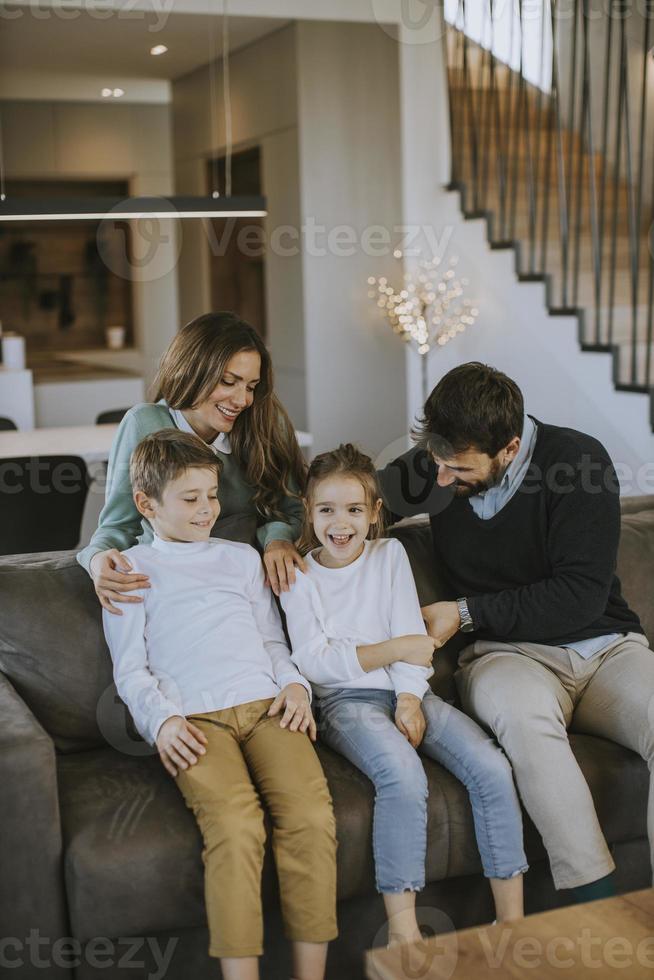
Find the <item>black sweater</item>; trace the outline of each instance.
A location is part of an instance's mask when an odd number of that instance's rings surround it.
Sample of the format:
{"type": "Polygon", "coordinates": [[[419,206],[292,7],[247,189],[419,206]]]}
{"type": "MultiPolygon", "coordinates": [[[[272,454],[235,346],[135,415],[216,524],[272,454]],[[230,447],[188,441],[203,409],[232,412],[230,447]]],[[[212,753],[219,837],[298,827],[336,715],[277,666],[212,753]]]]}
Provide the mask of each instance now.
{"type": "MultiPolygon", "coordinates": [[[[619,485],[609,456],[598,440],[574,430],[544,424],[535,420],[539,431],[528,473],[510,501],[493,517],[484,521],[474,513],[468,499],[433,487],[437,467],[425,457],[410,460],[414,474],[422,474],[425,488],[433,488],[427,501],[436,561],[450,591],[450,598],[466,597],[475,628],[472,638],[535,642],[557,645],[612,633],[643,632],[638,618],[625,603],[615,571],[620,528],[619,485]]],[[[405,508],[397,507],[397,491],[391,510],[407,513],[405,508]]],[[[412,510],[424,508],[425,496],[412,510]]]]}

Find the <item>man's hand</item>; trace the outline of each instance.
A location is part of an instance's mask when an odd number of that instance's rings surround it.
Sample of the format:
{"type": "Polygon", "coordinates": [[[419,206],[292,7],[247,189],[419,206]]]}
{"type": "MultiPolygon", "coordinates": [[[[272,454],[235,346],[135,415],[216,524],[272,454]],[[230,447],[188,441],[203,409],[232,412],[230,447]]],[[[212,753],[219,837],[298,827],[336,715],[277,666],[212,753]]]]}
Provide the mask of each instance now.
{"type": "Polygon", "coordinates": [[[182,716],[171,716],[161,726],[157,735],[156,743],[162,763],[170,774],[175,778],[178,773],[178,768],[186,769],[198,762],[198,756],[206,753],[207,738],[199,728],[182,716]]]}
{"type": "Polygon", "coordinates": [[[288,727],[291,732],[299,731],[303,733],[308,733],[311,740],[316,742],[316,724],[312,713],[308,694],[306,689],[301,683],[291,683],[282,689],[268,710],[268,717],[276,716],[284,708],[284,712],[280,722],[280,728],[288,727]]]}
{"type": "Polygon", "coordinates": [[[415,749],[419,746],[423,738],[426,726],[426,721],[422,709],[422,700],[415,695],[406,692],[398,694],[395,715],[395,722],[398,729],[407,739],[415,749]]]}
{"type": "Polygon", "coordinates": [[[459,629],[461,622],[458,606],[456,602],[449,602],[441,601],[422,608],[422,613],[428,633],[434,640],[436,649],[441,648],[459,629]]]}
{"type": "Polygon", "coordinates": [[[271,587],[275,595],[279,596],[282,591],[289,591],[291,586],[295,583],[295,568],[298,567],[301,571],[306,572],[306,565],[304,560],[293,543],[287,540],[274,540],[269,543],[264,550],[263,560],[266,572],[266,581],[271,587]]]}

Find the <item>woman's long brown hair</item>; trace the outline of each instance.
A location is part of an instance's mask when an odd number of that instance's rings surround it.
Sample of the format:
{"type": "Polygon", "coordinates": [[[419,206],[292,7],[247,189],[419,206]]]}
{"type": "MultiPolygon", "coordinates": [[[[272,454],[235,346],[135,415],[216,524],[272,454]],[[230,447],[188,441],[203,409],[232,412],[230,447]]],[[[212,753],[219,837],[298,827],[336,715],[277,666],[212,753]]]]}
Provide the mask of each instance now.
{"type": "Polygon", "coordinates": [[[279,507],[284,496],[297,496],[304,483],[306,466],[289,417],[274,393],[272,364],[269,352],[255,329],[232,312],[216,312],[202,315],[188,323],[179,331],[164,354],[152,386],[155,402],[163,397],[169,407],[178,410],[191,409],[207,398],[221,381],[231,358],[239,352],[256,351],[261,359],[260,380],[255,389],[253,404],[238,416],[229,437],[231,450],[253,491],[253,500],[258,513],[267,520],[286,519],[279,507]]]}

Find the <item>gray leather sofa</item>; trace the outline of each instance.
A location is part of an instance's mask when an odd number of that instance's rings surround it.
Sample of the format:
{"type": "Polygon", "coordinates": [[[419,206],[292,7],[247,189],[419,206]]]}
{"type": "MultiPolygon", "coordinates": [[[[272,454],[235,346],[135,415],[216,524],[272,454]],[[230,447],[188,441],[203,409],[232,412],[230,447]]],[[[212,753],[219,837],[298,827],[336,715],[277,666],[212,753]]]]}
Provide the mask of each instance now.
{"type": "MultiPolygon", "coordinates": [[[[173,782],[149,747],[139,740],[112,684],[111,662],[103,639],[100,609],[87,576],[70,553],[11,557],[0,561],[0,923],[4,964],[16,978],[74,978],[200,980],[220,975],[216,963],[207,956],[200,833],[173,782]]],[[[339,937],[330,950],[328,976],[337,980],[362,977],[363,950],[384,940],[382,904],[374,889],[371,842],[372,792],[370,782],[346,761],[324,747],[318,748],[334,798],[339,844],[339,937]]],[[[427,887],[420,897],[421,921],[435,930],[471,925],[493,918],[489,890],[482,877],[467,795],[456,780],[432,761],[425,761],[430,787],[427,887]]],[[[647,767],[635,754],[599,737],[573,736],[574,750],[591,787],[601,822],[616,858],[619,889],[629,890],[650,884],[646,824],[647,767]]],[[[624,501],[619,572],[627,598],[640,615],[651,642],[654,636],[654,497],[624,501]]],[[[282,937],[273,865],[268,854],[263,883],[268,949],[262,965],[262,977],[288,978],[287,945],[282,937]]],[[[526,821],[526,845],[531,867],[525,884],[528,911],[537,911],[567,900],[553,889],[542,844],[533,826],[526,821]]],[[[408,549],[423,601],[434,599],[428,526],[412,526],[395,530],[408,549]]],[[[454,697],[452,675],[461,641],[457,637],[437,656],[434,689],[447,698],[454,697]]]]}

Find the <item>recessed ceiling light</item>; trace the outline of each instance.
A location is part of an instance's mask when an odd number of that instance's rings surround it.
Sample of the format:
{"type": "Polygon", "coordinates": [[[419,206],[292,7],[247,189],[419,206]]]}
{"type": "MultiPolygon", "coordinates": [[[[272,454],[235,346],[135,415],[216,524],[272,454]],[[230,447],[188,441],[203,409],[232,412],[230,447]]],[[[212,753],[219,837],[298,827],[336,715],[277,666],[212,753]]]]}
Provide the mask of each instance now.
{"type": "Polygon", "coordinates": [[[114,88],[113,91],[113,97],[117,98],[122,97],[125,93],[123,89],[119,88],[114,88]]]}
{"type": "Polygon", "coordinates": [[[163,44],[159,44],[151,48],[150,54],[154,56],[158,56],[166,53],[168,50],[167,46],[163,44]]]}
{"type": "Polygon", "coordinates": [[[103,88],[101,92],[102,97],[104,98],[108,98],[112,96],[113,94],[113,90],[109,88],[103,88]]]}

